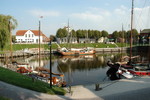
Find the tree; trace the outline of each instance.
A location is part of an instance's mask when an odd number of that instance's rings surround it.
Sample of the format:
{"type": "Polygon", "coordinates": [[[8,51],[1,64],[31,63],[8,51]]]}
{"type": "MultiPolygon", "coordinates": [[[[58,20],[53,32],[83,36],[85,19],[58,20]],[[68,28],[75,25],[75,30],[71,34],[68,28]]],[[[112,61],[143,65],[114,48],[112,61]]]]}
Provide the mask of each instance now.
{"type": "MultiPolygon", "coordinates": [[[[138,40],[138,31],[135,29],[133,29],[132,32],[132,37],[133,43],[136,43],[138,40]]],[[[131,39],[130,38],[131,34],[131,30],[129,30],[127,31],[127,35],[128,43],[129,43],[131,39]]]]}
{"type": "Polygon", "coordinates": [[[115,31],[112,33],[114,40],[115,38],[115,42],[117,42],[117,40],[119,37],[119,32],[115,31]]]}
{"type": "Polygon", "coordinates": [[[77,37],[77,35],[75,31],[76,30],[73,30],[71,31],[72,37],[77,37]]]}
{"type": "Polygon", "coordinates": [[[50,37],[49,37],[51,41],[56,41],[56,37],[54,35],[50,35],[50,37]]]}
{"type": "Polygon", "coordinates": [[[16,36],[14,35],[12,35],[12,42],[15,43],[16,41],[16,36]]]}
{"type": "Polygon", "coordinates": [[[101,32],[97,30],[94,31],[94,36],[96,43],[98,40],[101,36],[101,32]]]}
{"type": "Polygon", "coordinates": [[[58,29],[56,33],[56,37],[60,38],[67,37],[68,33],[66,29],[65,28],[61,29],[62,28],[58,29]]]}
{"type": "Polygon", "coordinates": [[[14,30],[16,28],[17,24],[17,20],[12,17],[13,16],[8,15],[4,15],[0,14],[0,49],[3,50],[9,40],[9,39],[11,35],[9,34],[11,34],[11,30],[14,30]]]}
{"type": "Polygon", "coordinates": [[[100,33],[102,33],[102,37],[108,37],[108,32],[104,30],[100,33]]]}

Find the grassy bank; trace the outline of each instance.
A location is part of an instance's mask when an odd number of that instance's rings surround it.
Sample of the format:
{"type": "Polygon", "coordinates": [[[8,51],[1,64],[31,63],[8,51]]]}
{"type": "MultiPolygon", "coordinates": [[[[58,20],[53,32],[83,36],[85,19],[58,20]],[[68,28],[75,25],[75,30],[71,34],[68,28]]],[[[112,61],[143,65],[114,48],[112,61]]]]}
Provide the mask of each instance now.
{"type": "Polygon", "coordinates": [[[34,83],[30,77],[20,74],[5,68],[1,67],[0,68],[0,81],[3,81],[10,84],[25,88],[36,91],[44,93],[53,94],[63,95],[67,92],[63,89],[64,88],[53,86],[51,90],[49,84],[45,83],[41,81],[37,80],[36,80],[34,83]]]}
{"type": "MultiPolygon", "coordinates": [[[[114,48],[118,46],[118,47],[122,47],[129,46],[128,44],[117,43],[115,46],[115,44],[111,44],[99,43],[80,43],[78,44],[60,44],[61,47],[72,48],[81,48],[88,47],[101,48],[105,48],[109,47],[110,48],[114,48]]],[[[13,46],[12,46],[14,51],[19,50],[21,50],[27,48],[39,48],[39,45],[37,44],[13,44],[13,46]]],[[[45,49],[49,49],[49,48],[48,44],[41,44],[41,46],[40,47],[45,49]]],[[[52,45],[52,49],[57,49],[58,47],[54,42],[52,45]]],[[[9,51],[10,49],[10,45],[9,45],[5,47],[4,50],[5,51],[9,51]]]]}

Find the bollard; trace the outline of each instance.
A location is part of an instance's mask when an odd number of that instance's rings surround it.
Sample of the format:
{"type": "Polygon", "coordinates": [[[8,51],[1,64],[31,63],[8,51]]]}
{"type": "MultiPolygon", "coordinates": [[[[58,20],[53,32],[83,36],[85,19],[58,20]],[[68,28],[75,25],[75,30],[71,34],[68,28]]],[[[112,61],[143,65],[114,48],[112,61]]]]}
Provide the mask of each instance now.
{"type": "Polygon", "coordinates": [[[95,84],[95,91],[98,91],[102,89],[101,87],[100,89],[100,84],[95,84]]]}

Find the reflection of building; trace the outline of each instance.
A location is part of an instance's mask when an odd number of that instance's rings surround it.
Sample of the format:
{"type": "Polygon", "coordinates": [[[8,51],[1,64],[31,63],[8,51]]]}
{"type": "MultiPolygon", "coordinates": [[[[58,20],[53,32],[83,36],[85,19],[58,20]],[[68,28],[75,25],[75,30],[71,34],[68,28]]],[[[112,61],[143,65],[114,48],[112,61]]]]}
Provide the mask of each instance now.
{"type": "MultiPolygon", "coordinates": [[[[16,42],[19,43],[39,43],[39,30],[18,30],[16,33],[16,42]]],[[[47,38],[41,31],[40,38],[40,42],[43,43],[50,41],[49,40],[48,36],[47,38]]]]}

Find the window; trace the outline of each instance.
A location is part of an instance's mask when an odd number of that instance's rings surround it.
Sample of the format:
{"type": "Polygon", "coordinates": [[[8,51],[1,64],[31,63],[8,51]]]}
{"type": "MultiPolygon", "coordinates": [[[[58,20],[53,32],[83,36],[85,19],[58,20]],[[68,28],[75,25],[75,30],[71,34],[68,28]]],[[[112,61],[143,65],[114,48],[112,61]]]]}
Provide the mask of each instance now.
{"type": "Polygon", "coordinates": [[[30,38],[30,33],[29,36],[30,38]]]}
{"type": "Polygon", "coordinates": [[[27,34],[24,36],[27,37],[27,34]]]}

